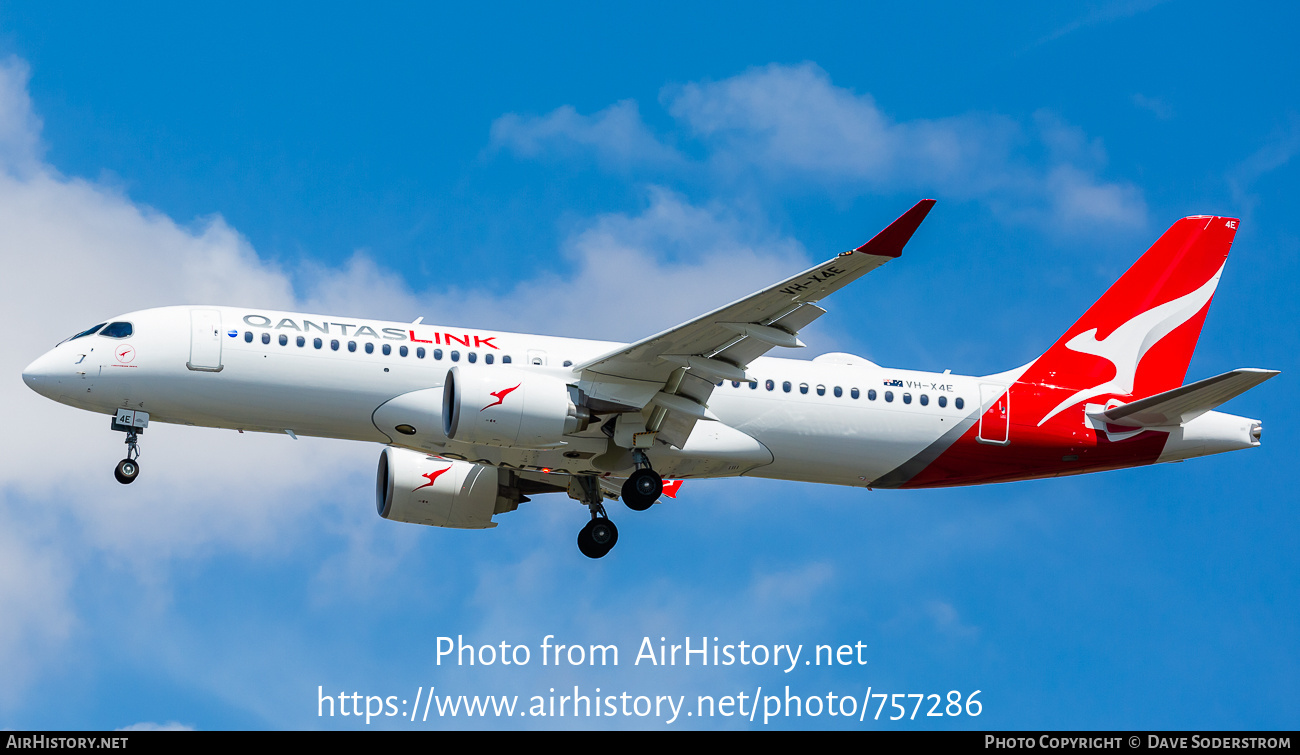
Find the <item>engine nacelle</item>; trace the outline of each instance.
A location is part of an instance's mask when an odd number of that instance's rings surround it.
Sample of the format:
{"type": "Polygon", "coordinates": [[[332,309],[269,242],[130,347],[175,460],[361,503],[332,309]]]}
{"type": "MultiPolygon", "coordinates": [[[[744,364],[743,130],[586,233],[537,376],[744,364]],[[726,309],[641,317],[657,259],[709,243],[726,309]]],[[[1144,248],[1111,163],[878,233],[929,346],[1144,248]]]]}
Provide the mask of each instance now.
{"type": "Polygon", "coordinates": [[[424,453],[388,446],[381,455],[377,474],[376,503],[379,515],[388,520],[453,528],[476,529],[497,527],[492,520],[493,514],[513,511],[523,499],[510,471],[468,462],[434,458],[424,453]]]}
{"type": "Polygon", "coordinates": [[[455,366],[448,372],[443,388],[443,411],[444,433],[448,438],[458,442],[506,447],[539,448],[555,447],[566,443],[563,436],[585,430],[591,419],[590,412],[582,404],[578,389],[555,377],[503,367],[462,372],[455,366]]]}

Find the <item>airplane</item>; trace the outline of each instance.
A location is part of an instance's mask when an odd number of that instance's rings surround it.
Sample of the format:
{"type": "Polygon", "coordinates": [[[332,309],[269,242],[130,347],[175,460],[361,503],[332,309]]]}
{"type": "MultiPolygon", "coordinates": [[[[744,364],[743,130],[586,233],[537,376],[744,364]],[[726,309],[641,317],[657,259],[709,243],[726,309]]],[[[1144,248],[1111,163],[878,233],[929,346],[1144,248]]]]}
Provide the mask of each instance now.
{"type": "Polygon", "coordinates": [[[1272,370],[1245,368],[1182,384],[1239,220],[1205,215],[1181,218],[1041,356],[1024,366],[984,377],[885,368],[852,354],[828,353],[809,360],[769,357],[769,350],[802,348],[799,333],[826,312],[818,302],[900,255],[935,202],[921,201],[865,244],[730,304],[630,344],[409,323],[219,306],[173,306],[126,313],[75,334],[32,362],[22,373],[26,385],[57,402],[112,416],[111,429],[126,433],[127,454],[114,472],[127,485],[139,475],[139,437],[154,422],[384,443],[377,470],[376,509],[385,520],[479,530],[539,493],[565,493],[589,510],[577,540],[584,556],[602,558],[619,537],[603,503],[620,499],[632,510],[645,511],[688,479],[747,476],[873,488],[931,488],[1036,479],[1175,461],[1261,445],[1262,422],[1215,411],[1219,405],[1278,374],[1272,370]]]}

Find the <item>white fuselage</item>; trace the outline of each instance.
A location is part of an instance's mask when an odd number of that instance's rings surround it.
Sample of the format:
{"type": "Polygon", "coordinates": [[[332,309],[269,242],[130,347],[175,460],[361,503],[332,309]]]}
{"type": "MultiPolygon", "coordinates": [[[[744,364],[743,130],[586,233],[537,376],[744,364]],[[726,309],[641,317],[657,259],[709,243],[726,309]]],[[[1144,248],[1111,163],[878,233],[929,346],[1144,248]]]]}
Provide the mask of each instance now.
{"type": "MultiPolygon", "coordinates": [[[[431,418],[438,410],[437,395],[452,365],[463,371],[533,370],[571,381],[579,380],[572,367],[622,346],[609,342],[222,307],[183,307],[142,310],[115,319],[132,325],[131,337],[117,339],[94,334],[63,342],[27,367],[23,378],[34,390],[65,404],[109,415],[122,408],[147,412],[151,421],[252,431],[319,436],[406,446],[449,458],[557,473],[597,472],[590,460],[606,450],[609,440],[596,424],[554,448],[515,448],[457,443],[441,436],[433,420],[413,438],[397,434],[382,422],[382,407],[401,396],[422,396],[431,418]]],[[[827,355],[811,361],[758,357],[747,370],[756,383],[724,381],[714,390],[707,407],[719,421],[700,421],[683,449],[659,446],[648,451],[657,471],[669,478],[747,475],[867,487],[948,437],[954,438],[979,420],[990,396],[1014,381],[1017,373],[983,378],[882,368],[849,355],[827,355]]]]}

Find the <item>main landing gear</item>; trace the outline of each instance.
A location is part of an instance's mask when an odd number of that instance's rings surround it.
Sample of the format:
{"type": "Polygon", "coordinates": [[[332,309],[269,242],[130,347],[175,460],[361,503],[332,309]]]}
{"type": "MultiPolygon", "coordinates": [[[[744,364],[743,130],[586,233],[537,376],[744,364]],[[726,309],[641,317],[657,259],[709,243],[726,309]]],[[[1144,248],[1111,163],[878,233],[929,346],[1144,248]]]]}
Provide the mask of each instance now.
{"type": "Polygon", "coordinates": [[[645,511],[656,502],[663,493],[663,478],[651,468],[645,453],[640,449],[633,449],[633,455],[637,467],[622,486],[621,497],[625,504],[634,511],[645,511]]]}
{"type": "Polygon", "coordinates": [[[115,468],[114,475],[117,481],[122,484],[129,484],[135,480],[139,473],[139,466],[138,459],[140,455],[138,436],[143,433],[148,423],[148,413],[128,410],[118,410],[117,414],[113,419],[111,426],[112,430],[126,433],[127,454],[125,459],[121,460],[115,468]]]}
{"type": "MultiPolygon", "coordinates": [[[[578,533],[577,540],[579,549],[585,556],[595,559],[605,556],[616,544],[618,537],[617,527],[609,519],[603,504],[605,494],[602,490],[599,478],[591,475],[572,475],[569,481],[568,495],[589,507],[591,519],[578,533]]],[[[644,451],[640,449],[630,449],[636,467],[621,488],[621,498],[628,507],[635,511],[644,511],[654,504],[662,494],[664,488],[662,476],[653,470],[644,451]]]]}
{"type": "Polygon", "coordinates": [[[618,538],[617,528],[608,518],[603,505],[603,495],[597,478],[590,476],[575,476],[572,480],[570,494],[577,499],[580,494],[579,500],[587,504],[591,514],[591,520],[578,532],[577,541],[580,552],[589,558],[596,559],[603,557],[614,547],[618,538]],[[579,490],[574,490],[575,485],[579,490]]]}

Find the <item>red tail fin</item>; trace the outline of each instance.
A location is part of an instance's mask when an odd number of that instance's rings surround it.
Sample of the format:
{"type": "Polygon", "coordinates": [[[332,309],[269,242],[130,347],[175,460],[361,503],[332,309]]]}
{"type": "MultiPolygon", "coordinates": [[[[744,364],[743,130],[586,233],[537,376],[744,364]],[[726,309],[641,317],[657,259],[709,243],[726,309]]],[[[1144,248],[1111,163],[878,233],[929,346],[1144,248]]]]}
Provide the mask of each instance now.
{"type": "Polygon", "coordinates": [[[1067,408],[1103,397],[1117,396],[1126,402],[1181,386],[1238,224],[1237,219],[1196,215],[1178,221],[1040,358],[1023,373],[1019,381],[1048,387],[1038,397],[1043,414],[1036,424],[1041,425],[1067,408]]]}

